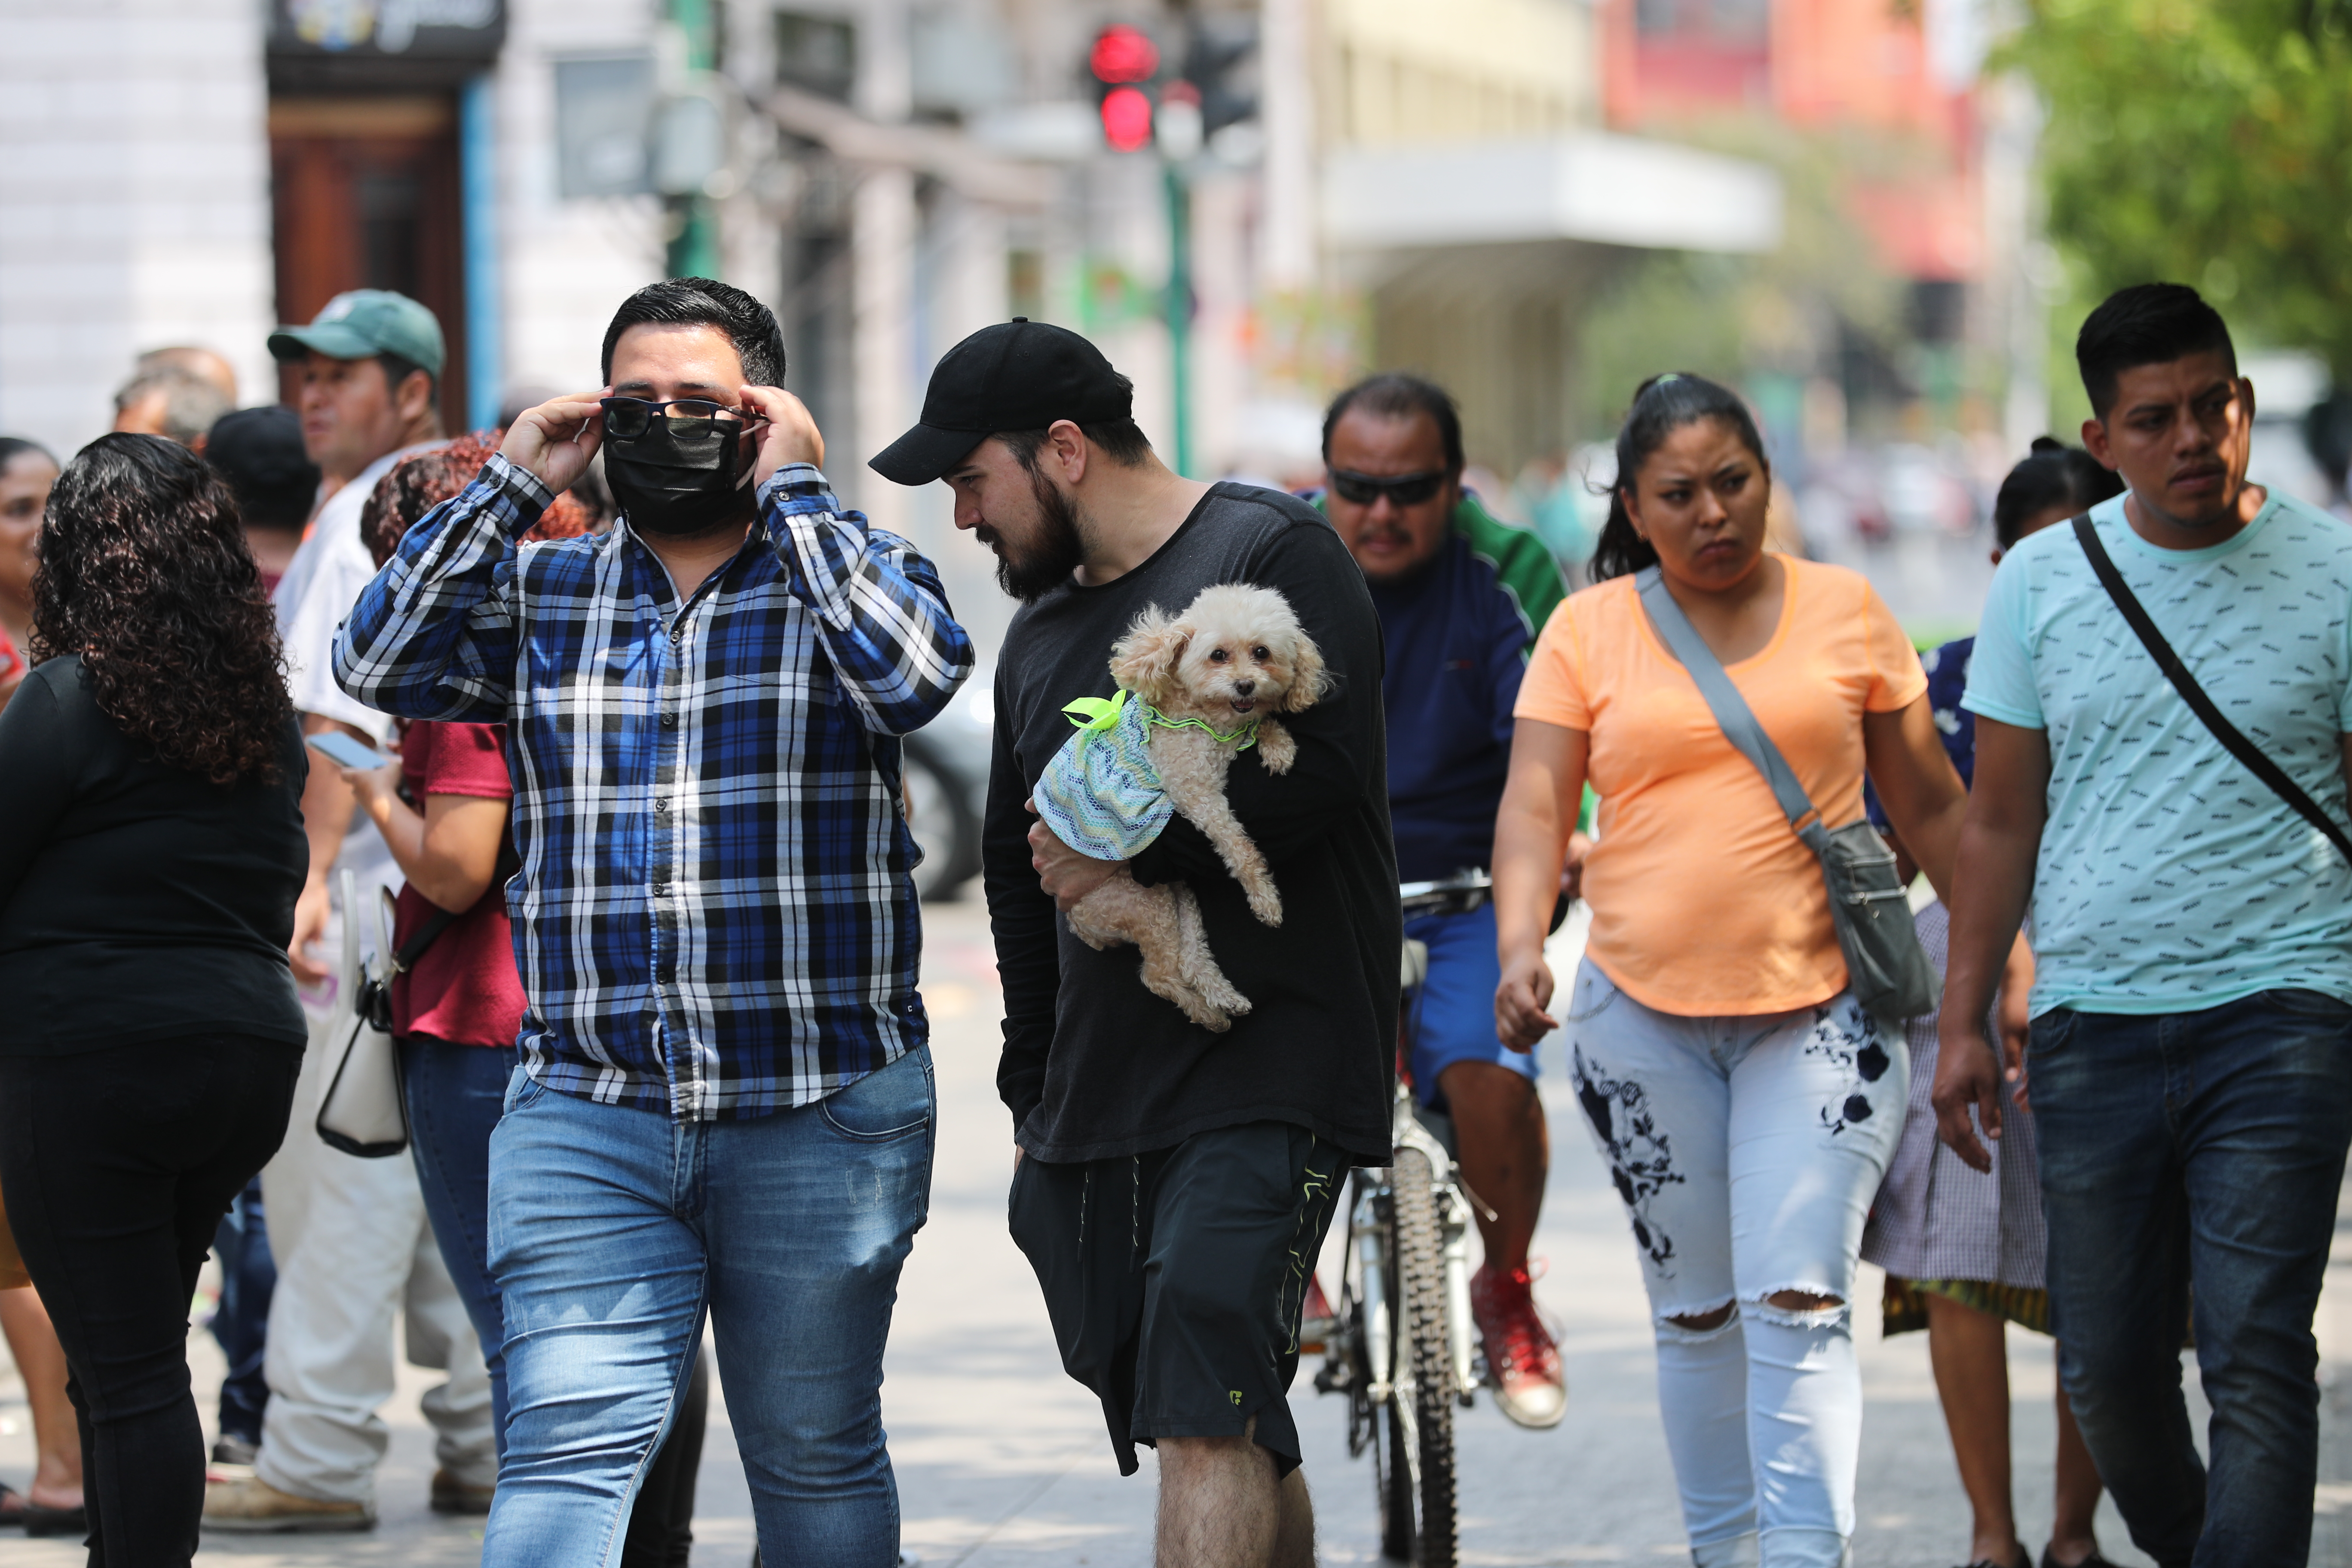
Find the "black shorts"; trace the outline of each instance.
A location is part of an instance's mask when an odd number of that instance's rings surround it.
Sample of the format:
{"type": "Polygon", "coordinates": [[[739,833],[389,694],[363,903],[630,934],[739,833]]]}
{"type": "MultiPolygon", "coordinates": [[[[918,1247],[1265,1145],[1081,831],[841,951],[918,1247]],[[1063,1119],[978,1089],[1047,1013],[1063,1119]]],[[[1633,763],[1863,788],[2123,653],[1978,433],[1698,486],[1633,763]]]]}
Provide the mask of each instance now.
{"type": "Polygon", "coordinates": [[[1099,1397],[1121,1472],[1139,1468],[1133,1444],[1165,1437],[1238,1436],[1255,1419],[1255,1442],[1273,1454],[1285,1477],[1300,1463],[1300,1447],[1286,1399],[1297,1366],[1302,1301],[1349,1162],[1336,1146],[1287,1123],[1260,1121],[1199,1133],[1174,1147],[1129,1157],[1059,1164],[1024,1157],[1014,1175],[1009,1200],[1009,1228],[1038,1275],[1066,1371],[1099,1397]]]}

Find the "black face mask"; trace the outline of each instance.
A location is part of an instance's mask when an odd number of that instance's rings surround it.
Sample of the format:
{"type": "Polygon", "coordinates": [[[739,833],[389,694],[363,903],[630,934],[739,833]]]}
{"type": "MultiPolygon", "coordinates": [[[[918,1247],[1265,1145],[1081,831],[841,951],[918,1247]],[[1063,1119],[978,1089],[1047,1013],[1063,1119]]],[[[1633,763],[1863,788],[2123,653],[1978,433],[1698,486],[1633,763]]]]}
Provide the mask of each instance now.
{"type": "Polygon", "coordinates": [[[741,459],[743,427],[719,426],[702,437],[680,437],[671,430],[667,420],[656,418],[644,436],[632,438],[607,437],[603,446],[606,480],[632,528],[651,534],[688,536],[750,521],[752,511],[751,467],[741,459]]]}

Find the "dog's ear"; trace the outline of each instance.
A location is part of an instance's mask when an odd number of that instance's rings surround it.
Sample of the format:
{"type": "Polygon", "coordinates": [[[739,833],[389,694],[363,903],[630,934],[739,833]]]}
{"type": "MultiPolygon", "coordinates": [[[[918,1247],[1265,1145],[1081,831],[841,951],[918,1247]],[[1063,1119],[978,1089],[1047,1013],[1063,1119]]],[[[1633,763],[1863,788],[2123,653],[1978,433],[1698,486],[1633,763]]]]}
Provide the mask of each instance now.
{"type": "Polygon", "coordinates": [[[1331,684],[1323,657],[1312,640],[1301,632],[1297,635],[1293,647],[1293,677],[1283,704],[1285,711],[1300,711],[1311,706],[1328,692],[1331,684]]]}
{"type": "Polygon", "coordinates": [[[1189,623],[1171,617],[1153,605],[1141,612],[1128,633],[1114,646],[1109,669],[1116,683],[1153,707],[1165,707],[1175,685],[1174,672],[1195,629],[1189,623]]]}

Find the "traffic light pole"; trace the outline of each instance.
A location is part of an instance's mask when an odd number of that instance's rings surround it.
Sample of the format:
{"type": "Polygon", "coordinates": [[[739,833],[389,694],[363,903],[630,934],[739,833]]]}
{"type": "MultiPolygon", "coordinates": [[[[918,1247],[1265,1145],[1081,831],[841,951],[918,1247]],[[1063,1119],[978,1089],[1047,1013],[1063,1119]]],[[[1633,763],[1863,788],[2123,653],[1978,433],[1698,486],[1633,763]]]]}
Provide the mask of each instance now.
{"type": "Polygon", "coordinates": [[[1171,255],[1165,306],[1170,340],[1173,407],[1172,428],[1174,468],[1179,475],[1192,476],[1190,336],[1192,312],[1191,193],[1182,168],[1171,160],[1163,164],[1171,255]]]}
{"type": "MultiPolygon", "coordinates": [[[[667,199],[670,236],[667,248],[666,268],[670,277],[717,277],[719,270],[717,216],[710,196],[698,193],[667,199]]],[[[667,15],[685,36],[687,69],[698,72],[716,68],[719,0],[667,0],[667,15]]]]}

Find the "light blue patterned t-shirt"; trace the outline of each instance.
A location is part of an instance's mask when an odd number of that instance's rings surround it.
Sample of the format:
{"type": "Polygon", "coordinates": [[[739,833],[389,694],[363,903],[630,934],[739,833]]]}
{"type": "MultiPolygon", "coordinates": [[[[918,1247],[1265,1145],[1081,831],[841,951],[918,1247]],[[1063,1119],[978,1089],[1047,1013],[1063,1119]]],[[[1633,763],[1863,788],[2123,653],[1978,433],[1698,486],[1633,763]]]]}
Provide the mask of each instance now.
{"type": "MultiPolygon", "coordinates": [[[[2323,836],[2233,760],[2178,695],[2099,584],[2070,524],[2030,535],[2000,563],[1979,633],[1963,706],[1985,719],[2047,731],[2053,765],[2032,902],[2036,1016],[2055,1007],[2137,1015],[2200,1010],[2272,988],[2308,988],[2352,1001],[2352,868],[2323,836]]],[[[2127,524],[2121,496],[2093,508],[2093,521],[2125,580],[2219,709],[2339,823],[2347,810],[2340,738],[2352,723],[2352,527],[2274,490],[2255,521],[2232,539],[2201,551],[2168,551],[2147,543],[2127,524]]]]}

